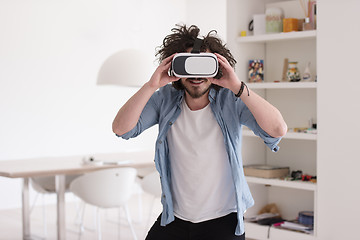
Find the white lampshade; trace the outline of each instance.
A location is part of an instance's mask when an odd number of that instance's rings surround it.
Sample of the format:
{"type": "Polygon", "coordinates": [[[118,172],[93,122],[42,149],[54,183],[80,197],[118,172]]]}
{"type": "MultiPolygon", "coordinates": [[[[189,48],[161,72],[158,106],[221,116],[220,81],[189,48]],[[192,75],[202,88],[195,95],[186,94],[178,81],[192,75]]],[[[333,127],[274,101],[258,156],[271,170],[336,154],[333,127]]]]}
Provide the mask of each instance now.
{"type": "Polygon", "coordinates": [[[134,87],[139,87],[149,80],[154,70],[154,60],[151,56],[151,54],[135,49],[125,49],[115,53],[105,60],[100,69],[98,74],[97,83],[99,85],[116,85],[134,87]]]}

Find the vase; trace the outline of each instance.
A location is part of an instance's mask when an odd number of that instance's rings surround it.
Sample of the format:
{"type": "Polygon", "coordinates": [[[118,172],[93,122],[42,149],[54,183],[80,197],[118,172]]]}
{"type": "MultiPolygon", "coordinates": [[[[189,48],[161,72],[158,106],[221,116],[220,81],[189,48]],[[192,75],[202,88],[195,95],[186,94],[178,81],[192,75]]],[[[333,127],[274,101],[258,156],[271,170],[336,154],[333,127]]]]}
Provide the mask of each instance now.
{"type": "Polygon", "coordinates": [[[293,82],[297,82],[301,80],[300,73],[297,67],[297,62],[289,62],[288,64],[287,77],[288,81],[293,82]]]}

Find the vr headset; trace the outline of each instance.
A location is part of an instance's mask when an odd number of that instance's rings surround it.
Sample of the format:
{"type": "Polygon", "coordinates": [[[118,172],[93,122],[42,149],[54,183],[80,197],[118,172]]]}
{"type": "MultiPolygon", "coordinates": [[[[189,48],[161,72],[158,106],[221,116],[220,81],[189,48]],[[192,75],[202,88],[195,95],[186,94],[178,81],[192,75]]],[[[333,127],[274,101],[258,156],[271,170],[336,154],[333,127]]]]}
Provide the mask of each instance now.
{"type": "Polygon", "coordinates": [[[191,53],[180,53],[175,55],[172,61],[170,71],[171,75],[181,78],[221,78],[221,73],[219,70],[219,65],[218,60],[215,54],[211,53],[200,53],[200,48],[203,40],[196,38],[193,49],[191,53]]]}

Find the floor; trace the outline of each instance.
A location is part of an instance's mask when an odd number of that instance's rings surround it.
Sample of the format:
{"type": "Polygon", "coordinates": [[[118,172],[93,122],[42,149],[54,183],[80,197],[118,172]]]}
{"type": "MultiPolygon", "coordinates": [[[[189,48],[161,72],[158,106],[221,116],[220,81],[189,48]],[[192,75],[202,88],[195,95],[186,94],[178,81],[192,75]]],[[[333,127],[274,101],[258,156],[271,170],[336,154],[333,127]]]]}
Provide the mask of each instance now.
{"type": "MultiPolygon", "coordinates": [[[[133,226],[135,230],[138,240],[144,239],[149,228],[161,212],[161,206],[160,199],[156,199],[145,193],[141,193],[133,196],[129,203],[129,208],[133,222],[133,226]],[[142,201],[139,205],[139,197],[142,201]]],[[[97,233],[94,231],[95,227],[95,208],[89,205],[86,205],[84,217],[85,230],[79,239],[79,219],[77,216],[79,201],[74,198],[75,200],[66,202],[66,224],[67,232],[66,239],[69,240],[81,239],[86,240],[97,239],[97,233]]],[[[121,212],[120,227],[120,238],[118,238],[118,209],[100,210],[101,227],[102,233],[102,239],[107,240],[116,239],[127,240],[133,239],[129,226],[127,223],[124,212],[121,212]]],[[[31,233],[36,239],[56,239],[56,204],[46,205],[47,233],[47,237],[44,238],[43,223],[43,210],[41,205],[34,208],[31,215],[31,233]]],[[[0,240],[18,240],[22,238],[21,209],[0,210],[0,240]]]]}

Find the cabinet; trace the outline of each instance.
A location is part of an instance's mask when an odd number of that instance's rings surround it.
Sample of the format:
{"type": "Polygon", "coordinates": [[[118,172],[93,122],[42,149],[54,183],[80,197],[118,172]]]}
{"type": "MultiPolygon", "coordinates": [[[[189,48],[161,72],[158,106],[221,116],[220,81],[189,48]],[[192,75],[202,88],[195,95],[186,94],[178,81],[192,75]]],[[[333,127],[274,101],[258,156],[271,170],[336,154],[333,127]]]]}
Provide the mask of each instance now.
{"type": "MultiPolygon", "coordinates": [[[[284,117],[289,129],[309,126],[309,121],[317,123],[317,82],[281,82],[284,58],[288,58],[291,61],[297,61],[299,70],[302,75],[306,65],[310,61],[310,70],[314,80],[316,73],[316,30],[309,31],[271,34],[241,37],[239,33],[247,28],[254,14],[264,13],[267,6],[274,6],[284,4],[299,4],[299,1],[292,1],[244,0],[227,0],[227,43],[237,61],[236,72],[240,79],[247,81],[248,61],[252,59],[264,59],[264,83],[247,83],[248,87],[262,96],[279,109],[284,117]]],[[[256,204],[246,212],[245,216],[254,216],[265,204],[276,203],[283,218],[290,220],[296,219],[300,211],[314,211],[314,232],[309,234],[249,223],[244,224],[247,237],[253,239],[298,240],[316,239],[317,229],[317,187],[316,183],[297,181],[289,181],[277,179],[267,179],[251,177],[246,177],[256,204]]],[[[257,138],[251,131],[243,129],[243,147],[242,151],[244,164],[265,164],[290,167],[290,171],[302,170],[304,174],[317,175],[317,135],[313,133],[288,132],[279,145],[280,149],[278,153],[273,153],[265,147],[261,139],[257,138]]]]}

